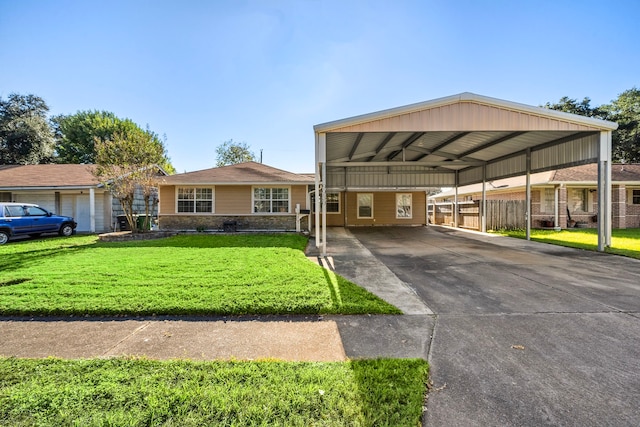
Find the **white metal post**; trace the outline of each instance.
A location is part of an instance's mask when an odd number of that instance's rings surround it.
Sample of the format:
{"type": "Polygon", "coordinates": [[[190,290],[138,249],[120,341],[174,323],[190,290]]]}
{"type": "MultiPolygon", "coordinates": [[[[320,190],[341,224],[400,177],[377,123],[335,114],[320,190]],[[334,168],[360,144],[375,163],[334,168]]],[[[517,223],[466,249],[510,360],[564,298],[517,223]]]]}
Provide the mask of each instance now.
{"type": "Polygon", "coordinates": [[[315,135],[315,185],[314,198],[315,202],[314,204],[315,210],[314,214],[315,218],[315,222],[314,226],[315,230],[315,244],[316,248],[320,248],[320,213],[319,208],[320,204],[319,193],[320,178],[319,147],[319,137],[317,133],[315,135]]]}
{"type": "Polygon", "coordinates": [[[602,131],[600,134],[599,144],[598,175],[598,251],[603,251],[611,245],[612,219],[612,199],[611,176],[611,131],[602,131]]]}
{"type": "Polygon", "coordinates": [[[525,197],[526,201],[525,204],[526,240],[530,240],[531,234],[531,152],[530,148],[527,148],[526,153],[526,193],[525,197]]]}
{"type": "Polygon", "coordinates": [[[480,231],[484,233],[485,231],[486,233],[486,165],[483,165],[483,173],[482,190],[481,213],[481,224],[480,231]]]}

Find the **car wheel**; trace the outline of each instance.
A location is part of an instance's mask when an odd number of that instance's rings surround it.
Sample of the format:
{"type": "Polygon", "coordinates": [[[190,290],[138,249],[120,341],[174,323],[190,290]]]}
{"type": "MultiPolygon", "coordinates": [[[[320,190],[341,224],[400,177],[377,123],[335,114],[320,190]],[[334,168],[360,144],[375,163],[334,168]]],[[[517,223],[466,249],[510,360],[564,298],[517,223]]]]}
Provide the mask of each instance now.
{"type": "Polygon", "coordinates": [[[60,229],[59,231],[59,235],[62,236],[68,237],[72,235],[73,233],[73,227],[69,224],[63,224],[60,229]]]}
{"type": "Polygon", "coordinates": [[[0,231],[0,245],[7,243],[9,239],[9,235],[8,233],[4,231],[0,231]]]}

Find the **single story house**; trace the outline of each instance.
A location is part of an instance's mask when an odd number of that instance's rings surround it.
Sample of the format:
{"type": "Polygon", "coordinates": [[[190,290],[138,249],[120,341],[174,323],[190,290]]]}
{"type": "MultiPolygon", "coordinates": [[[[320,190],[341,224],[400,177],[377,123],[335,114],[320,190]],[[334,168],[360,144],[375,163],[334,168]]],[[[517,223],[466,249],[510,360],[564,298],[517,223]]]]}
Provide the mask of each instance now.
{"type": "MultiPolygon", "coordinates": [[[[544,228],[552,227],[569,228],[577,226],[596,228],[598,221],[598,198],[597,181],[598,175],[597,164],[588,164],[560,169],[530,174],[531,198],[531,211],[532,226],[544,228]]],[[[451,189],[429,197],[429,220],[435,224],[457,225],[462,227],[477,228],[479,206],[482,199],[482,183],[459,187],[457,191],[457,209],[453,206],[456,202],[456,189],[451,189]],[[454,219],[454,212],[458,212],[458,217],[454,219]]],[[[613,164],[611,170],[612,192],[612,228],[633,228],[640,227],[640,164],[613,164]]],[[[487,202],[496,201],[513,202],[514,207],[517,202],[525,203],[526,195],[526,175],[489,181],[484,189],[487,202]]],[[[522,210],[520,217],[522,222],[524,215],[522,210]]],[[[524,224],[513,223],[523,228],[524,224]]],[[[487,221],[492,221],[489,214],[487,221]]]]}
{"type": "Polygon", "coordinates": [[[158,220],[160,230],[219,230],[228,229],[241,230],[294,231],[308,228],[310,199],[309,188],[314,182],[313,176],[309,175],[292,173],[255,162],[246,162],[238,164],[167,176],[162,179],[159,185],[159,205],[158,220]]]}
{"type": "MultiPolygon", "coordinates": [[[[36,165],[0,165],[0,201],[24,202],[37,204],[50,211],[60,215],[71,216],[78,222],[77,231],[84,232],[101,233],[115,231],[118,227],[117,216],[123,214],[120,202],[114,198],[108,189],[104,187],[93,174],[94,165],[82,164],[38,164],[36,165]]],[[[144,203],[140,195],[134,203],[134,208],[140,213],[144,213],[144,203]]],[[[159,167],[159,175],[167,175],[159,167]]]]}

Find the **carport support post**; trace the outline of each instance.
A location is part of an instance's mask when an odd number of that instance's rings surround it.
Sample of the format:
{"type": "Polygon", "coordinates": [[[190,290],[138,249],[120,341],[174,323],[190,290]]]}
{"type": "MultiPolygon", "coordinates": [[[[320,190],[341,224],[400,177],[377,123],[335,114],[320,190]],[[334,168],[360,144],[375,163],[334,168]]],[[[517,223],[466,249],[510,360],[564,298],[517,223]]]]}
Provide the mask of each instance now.
{"type": "Polygon", "coordinates": [[[525,207],[525,214],[526,240],[530,240],[531,236],[531,149],[527,147],[526,154],[526,191],[525,200],[526,198],[525,207]]]}
{"type": "Polygon", "coordinates": [[[316,147],[315,153],[316,157],[315,192],[315,234],[316,248],[320,248],[323,256],[326,255],[326,189],[326,133],[316,133],[315,137],[316,147]],[[321,220],[322,213],[322,222],[321,220]]]}
{"type": "Polygon", "coordinates": [[[598,164],[598,251],[604,252],[605,248],[611,246],[612,221],[611,172],[611,155],[612,135],[611,131],[604,131],[600,133],[600,146],[598,164]]]}
{"type": "Polygon", "coordinates": [[[481,218],[480,231],[484,233],[486,232],[486,176],[486,163],[483,167],[483,173],[482,190],[481,213],[481,218]]]}
{"type": "MultiPolygon", "coordinates": [[[[456,170],[455,173],[455,184],[454,205],[453,213],[454,223],[454,227],[458,228],[458,184],[459,186],[458,179],[458,170],[456,170]]],[[[434,224],[435,222],[435,206],[434,208],[434,224]]]]}

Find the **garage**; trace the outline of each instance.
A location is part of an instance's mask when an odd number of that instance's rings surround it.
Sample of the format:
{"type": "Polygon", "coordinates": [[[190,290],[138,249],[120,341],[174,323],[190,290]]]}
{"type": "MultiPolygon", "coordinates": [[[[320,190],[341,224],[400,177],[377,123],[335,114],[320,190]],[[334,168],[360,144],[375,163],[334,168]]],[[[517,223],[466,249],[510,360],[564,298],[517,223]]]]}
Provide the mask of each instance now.
{"type": "MultiPolygon", "coordinates": [[[[484,205],[486,186],[494,180],[517,176],[527,176],[527,198],[526,202],[527,238],[531,226],[529,177],[533,173],[591,163],[598,164],[598,226],[598,248],[601,252],[611,241],[611,134],[618,127],[615,123],[484,96],[466,92],[456,95],[324,123],[314,126],[316,167],[315,176],[315,231],[316,246],[326,255],[328,226],[427,225],[426,195],[428,191],[439,188],[456,188],[466,185],[482,183],[484,205]]],[[[485,207],[481,209],[481,231],[485,231],[485,207]]]]}

